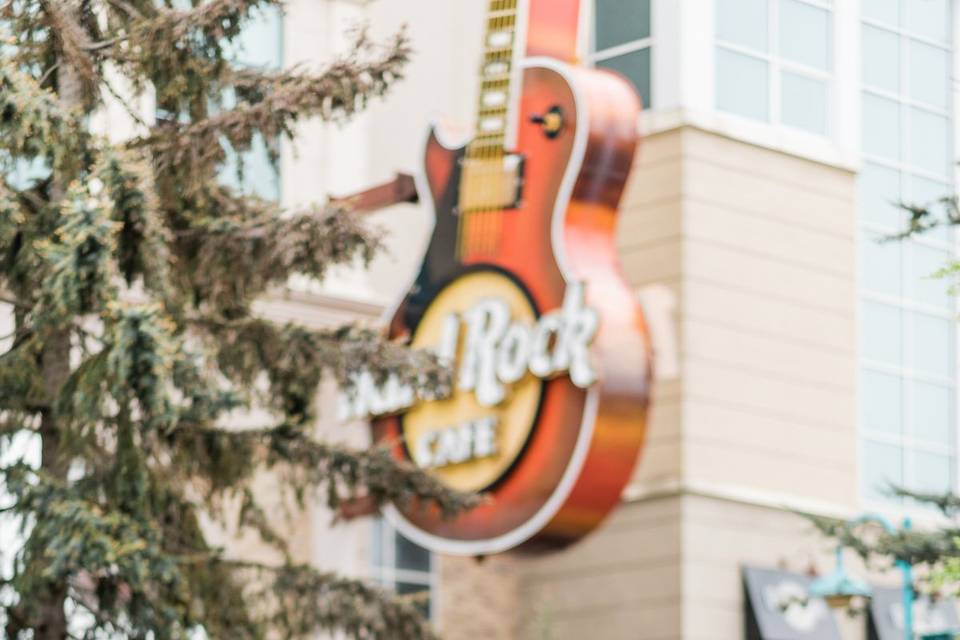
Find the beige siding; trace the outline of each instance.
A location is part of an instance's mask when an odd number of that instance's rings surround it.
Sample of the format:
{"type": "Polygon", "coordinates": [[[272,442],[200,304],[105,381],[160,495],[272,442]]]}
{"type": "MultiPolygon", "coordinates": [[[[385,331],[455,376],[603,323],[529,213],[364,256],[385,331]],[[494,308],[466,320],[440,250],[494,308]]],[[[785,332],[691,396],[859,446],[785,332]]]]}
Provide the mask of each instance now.
{"type": "Polygon", "coordinates": [[[680,379],[656,382],[649,422],[649,436],[629,495],[648,497],[623,505],[599,531],[565,552],[517,562],[524,613],[518,637],[737,640],[743,637],[742,567],[747,564],[805,570],[812,564],[829,567],[828,550],[802,519],[781,506],[778,500],[852,508],[856,503],[854,174],[687,128],[652,136],[646,141],[625,198],[618,241],[626,276],[632,285],[666,284],[678,297],[677,331],[681,364],[680,379]]]}
{"type": "Polygon", "coordinates": [[[523,601],[533,605],[537,614],[530,617],[520,637],[562,640],[592,637],[614,640],[638,638],[663,639],[680,639],[681,554],[681,507],[679,499],[671,498],[623,506],[594,534],[564,552],[524,561],[523,601]]]}
{"type": "MultiPolygon", "coordinates": [[[[649,285],[666,285],[679,301],[681,297],[682,261],[682,187],[683,177],[681,131],[673,131],[645,140],[638,155],[636,167],[626,190],[620,216],[618,242],[624,273],[631,285],[638,287],[649,285]]],[[[663,381],[655,385],[648,422],[648,436],[634,480],[641,485],[659,485],[679,480],[683,462],[682,431],[682,384],[678,381],[663,381]]]]}
{"type": "MultiPolygon", "coordinates": [[[[812,532],[812,526],[798,515],[781,509],[756,506],[690,494],[683,499],[683,627],[685,640],[743,640],[745,620],[741,571],[744,566],[785,569],[802,573],[814,568],[822,572],[833,568],[832,551],[829,544],[812,532]]],[[[844,629],[844,638],[851,640],[862,638],[863,618],[851,625],[838,618],[844,629]]],[[[849,571],[862,574],[863,569],[853,557],[847,559],[849,571]]]]}
{"type": "MultiPolygon", "coordinates": [[[[567,550],[535,557],[513,554],[487,559],[439,558],[436,621],[449,640],[511,639],[740,640],[743,636],[741,569],[746,564],[806,569],[813,561],[825,568],[824,545],[795,514],[769,505],[815,503],[845,509],[856,505],[854,174],[684,127],[646,139],[625,197],[617,241],[626,277],[633,286],[665,285],[676,295],[680,377],[655,382],[646,445],[625,502],[597,532],[567,550]]],[[[312,542],[301,549],[322,565],[363,575],[367,566],[367,529],[359,523],[337,533],[328,531],[329,514],[316,510],[312,542]]],[[[377,308],[288,297],[270,302],[271,317],[327,324],[362,316],[372,321],[377,308]]],[[[323,433],[361,444],[366,431],[345,432],[325,415],[323,433]]]]}
{"type": "Polygon", "coordinates": [[[855,183],[854,174],[687,128],[682,132],[683,160],[682,230],[683,244],[681,323],[684,402],[683,429],[684,480],[701,485],[720,484],[851,506],[856,502],[855,335],[855,183]]]}

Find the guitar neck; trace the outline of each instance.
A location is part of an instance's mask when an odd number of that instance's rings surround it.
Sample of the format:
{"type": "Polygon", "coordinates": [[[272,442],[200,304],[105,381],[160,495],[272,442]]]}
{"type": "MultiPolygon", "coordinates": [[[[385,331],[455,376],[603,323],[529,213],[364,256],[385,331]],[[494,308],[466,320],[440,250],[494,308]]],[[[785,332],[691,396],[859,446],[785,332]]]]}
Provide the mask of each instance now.
{"type": "Polygon", "coordinates": [[[514,73],[520,35],[518,29],[519,17],[518,0],[489,0],[489,5],[485,28],[483,60],[481,65],[478,110],[475,135],[467,150],[468,157],[498,157],[504,154],[513,95],[515,90],[514,73]]]}

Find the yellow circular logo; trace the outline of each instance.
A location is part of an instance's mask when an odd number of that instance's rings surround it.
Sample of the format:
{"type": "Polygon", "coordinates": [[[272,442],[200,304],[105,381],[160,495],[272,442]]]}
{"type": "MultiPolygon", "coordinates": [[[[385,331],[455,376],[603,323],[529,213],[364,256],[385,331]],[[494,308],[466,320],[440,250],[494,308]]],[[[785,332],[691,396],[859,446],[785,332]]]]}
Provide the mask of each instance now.
{"type": "Polygon", "coordinates": [[[444,399],[420,402],[402,416],[403,439],[412,461],[453,488],[465,491],[481,491],[493,484],[506,473],[522,451],[535,424],[544,383],[528,370],[531,335],[537,322],[537,313],[526,293],[513,279],[496,270],[479,270],[462,275],[441,291],[429,306],[413,334],[412,347],[435,350],[452,362],[455,373],[453,393],[444,399]]]}

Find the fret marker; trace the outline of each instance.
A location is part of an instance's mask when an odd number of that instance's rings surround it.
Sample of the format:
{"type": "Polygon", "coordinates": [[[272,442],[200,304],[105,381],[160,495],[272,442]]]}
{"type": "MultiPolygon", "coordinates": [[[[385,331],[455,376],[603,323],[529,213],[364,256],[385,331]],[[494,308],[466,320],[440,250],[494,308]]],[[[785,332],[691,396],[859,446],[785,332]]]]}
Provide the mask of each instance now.
{"type": "Polygon", "coordinates": [[[485,76],[500,76],[506,74],[509,70],[509,65],[504,62],[494,62],[487,65],[485,69],[485,76]]]}
{"type": "Polygon", "coordinates": [[[485,133],[489,133],[498,132],[503,130],[504,121],[503,118],[495,117],[485,118],[481,121],[480,126],[481,130],[485,133]]]}
{"type": "Polygon", "coordinates": [[[489,46],[495,48],[501,48],[508,47],[512,42],[513,37],[511,32],[507,31],[500,31],[489,34],[488,42],[489,46]]]}
{"type": "Polygon", "coordinates": [[[506,102],[506,94],[503,92],[487,92],[483,94],[482,102],[485,107],[495,107],[504,105],[506,102]]]}

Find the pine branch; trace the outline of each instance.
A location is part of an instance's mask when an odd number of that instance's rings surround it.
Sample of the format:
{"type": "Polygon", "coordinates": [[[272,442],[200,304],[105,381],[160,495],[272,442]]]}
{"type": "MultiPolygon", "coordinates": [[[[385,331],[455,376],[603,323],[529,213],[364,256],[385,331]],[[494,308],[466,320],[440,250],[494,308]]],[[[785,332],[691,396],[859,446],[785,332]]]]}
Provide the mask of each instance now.
{"type": "Polygon", "coordinates": [[[886,567],[892,566],[898,559],[915,566],[924,565],[936,567],[942,564],[948,558],[960,557],[960,549],[954,541],[960,536],[960,530],[954,526],[932,531],[914,530],[901,530],[891,534],[875,523],[867,523],[854,525],[846,521],[807,514],[801,514],[814,525],[819,532],[839,545],[851,549],[870,564],[886,567]]]}
{"type": "Polygon", "coordinates": [[[396,460],[387,449],[356,450],[315,440],[298,427],[287,425],[259,430],[229,430],[184,426],[169,435],[169,442],[175,453],[174,466],[188,477],[203,480],[211,492],[223,492],[249,481],[257,470],[279,470],[284,482],[300,500],[319,491],[324,495],[328,506],[335,510],[345,501],[362,495],[372,500],[377,507],[390,502],[408,506],[416,502],[427,508],[438,508],[444,515],[453,516],[480,503],[481,497],[454,491],[410,465],[396,460]]]}
{"type": "Polygon", "coordinates": [[[208,0],[193,7],[186,9],[172,9],[164,7],[158,7],[155,15],[133,24],[133,29],[152,39],[159,39],[169,48],[186,39],[194,37],[198,32],[213,40],[231,39],[239,35],[242,24],[254,7],[280,6],[279,0],[208,0]]]}
{"type": "Polygon", "coordinates": [[[261,564],[226,561],[239,570],[245,570],[256,576],[266,576],[266,585],[257,601],[262,602],[258,612],[269,626],[290,637],[308,637],[320,632],[342,633],[354,638],[370,639],[389,638],[400,640],[436,640],[437,636],[413,605],[357,580],[344,579],[333,574],[320,572],[306,565],[287,565],[274,567],[261,564]]]}
{"type": "Polygon", "coordinates": [[[372,98],[382,96],[402,74],[402,70],[409,58],[410,48],[404,33],[399,34],[391,44],[382,50],[371,42],[366,33],[360,33],[350,52],[319,75],[294,72],[271,76],[272,82],[260,82],[247,75],[247,81],[236,83],[237,107],[185,124],[169,121],[147,138],[133,143],[148,146],[154,153],[160,171],[177,171],[180,176],[203,174],[203,168],[221,164],[225,156],[224,139],[237,151],[248,150],[256,134],[268,140],[292,136],[294,123],[309,117],[318,116],[326,120],[342,120],[365,108],[372,98]]]}
{"type": "Polygon", "coordinates": [[[0,356],[0,437],[32,431],[43,449],[39,471],[16,465],[0,472],[14,505],[0,516],[20,515],[28,539],[4,588],[12,588],[18,604],[7,611],[7,634],[61,640],[68,635],[63,604],[71,597],[93,615],[93,626],[80,634],[90,639],[107,633],[181,640],[203,629],[209,637],[260,640],[279,634],[298,638],[335,628],[360,637],[431,637],[415,609],[363,585],[292,565],[273,568],[251,583],[247,567],[228,564],[207,541],[199,519],[237,505],[237,529],[257,532],[267,544],[284,552],[283,533],[255,498],[255,471],[267,470],[303,504],[316,493],[334,508],[345,500],[412,505],[451,515],[476,505],[478,498],[449,491],[437,481],[379,449],[358,452],[311,438],[320,381],[329,375],[348,386],[360,370],[381,381],[396,377],[417,391],[442,393],[450,375],[431,356],[385,341],[378,331],[356,327],[322,330],[270,323],[254,316],[255,301],[296,274],[321,279],[330,265],[370,260],[380,238],[346,211],[320,206],[291,214],[218,185],[224,150],[245,151],[258,138],[276,141],[292,134],[304,117],[344,120],[392,87],[410,53],[403,34],[381,48],[361,33],[347,55],[318,74],[297,70],[271,73],[233,68],[230,48],[254,8],[280,4],[273,0],[204,0],[183,11],[153,0],[0,0],[0,27],[8,55],[0,59],[0,159],[4,171],[26,164],[42,168],[42,176],[19,190],[0,180],[0,289],[14,310],[13,346],[0,356]],[[150,134],[119,149],[89,133],[89,118],[112,94],[129,110],[130,105],[101,73],[107,62],[134,92],[154,88],[161,117],[150,134]],[[279,426],[250,433],[221,429],[235,410],[266,409],[279,426]]]}
{"type": "Polygon", "coordinates": [[[950,492],[943,493],[919,492],[910,491],[902,487],[892,486],[890,490],[891,495],[900,498],[905,498],[923,504],[935,507],[942,513],[949,518],[954,518],[960,515],[960,496],[950,492]]]}
{"type": "Polygon", "coordinates": [[[76,113],[62,108],[55,94],[43,88],[32,78],[19,69],[12,58],[0,57],[0,149],[15,157],[31,160],[38,158],[50,158],[52,167],[57,168],[75,163],[82,155],[91,137],[76,113]]]}
{"type": "MultiPolygon", "coordinates": [[[[19,555],[18,564],[24,570],[36,565],[43,568],[41,572],[21,570],[11,582],[21,596],[20,615],[33,620],[43,611],[33,608],[31,595],[44,593],[52,584],[64,584],[84,574],[104,583],[129,585],[132,599],[136,599],[143,608],[137,613],[152,624],[162,624],[169,628],[179,627],[188,619],[188,613],[175,605],[176,600],[169,597],[184,588],[184,578],[174,558],[164,551],[157,528],[117,511],[105,512],[99,505],[77,498],[68,488],[52,478],[19,465],[2,469],[7,491],[16,496],[18,511],[35,519],[26,543],[19,555]]],[[[115,601],[111,607],[101,588],[101,608],[107,610],[117,605],[115,601]]]]}
{"type": "Polygon", "coordinates": [[[152,85],[159,106],[173,114],[187,113],[198,118],[198,105],[201,101],[218,98],[224,87],[220,81],[221,75],[230,68],[225,46],[238,37],[245,22],[254,9],[280,5],[279,0],[209,0],[193,7],[181,10],[138,2],[136,8],[127,2],[112,1],[110,5],[114,15],[125,27],[116,34],[120,39],[116,46],[103,48],[100,53],[121,66],[137,90],[152,85]]]}
{"type": "Polygon", "coordinates": [[[261,319],[250,318],[229,323],[208,325],[207,330],[219,339],[217,356],[220,371],[236,384],[250,386],[265,373],[269,385],[263,403],[296,423],[314,416],[314,401],[324,374],[332,374],[348,394],[354,392],[355,374],[362,372],[372,375],[375,380],[382,383],[392,377],[419,395],[445,394],[451,382],[451,372],[439,362],[434,354],[424,351],[412,350],[384,339],[378,331],[350,325],[328,330],[313,330],[294,324],[280,325],[261,319]]]}
{"type": "Polygon", "coordinates": [[[47,17],[49,26],[58,47],[58,65],[69,64],[84,83],[84,92],[89,100],[100,80],[99,64],[90,53],[91,49],[89,38],[83,27],[75,18],[76,11],[64,10],[67,3],[62,0],[41,0],[40,5],[47,17]]]}
{"type": "Polygon", "coordinates": [[[341,209],[316,206],[287,216],[276,205],[250,198],[240,199],[223,189],[210,191],[203,208],[222,212],[217,217],[196,215],[187,228],[179,231],[174,244],[181,287],[192,291],[192,298],[197,303],[233,315],[273,287],[285,285],[291,276],[300,274],[321,280],[332,265],[368,262],[380,246],[379,234],[369,229],[356,217],[341,209]]]}
{"type": "Polygon", "coordinates": [[[925,234],[936,229],[960,224],[960,199],[954,195],[947,195],[923,204],[904,202],[895,202],[896,207],[909,214],[909,219],[905,229],[897,233],[885,236],[880,240],[884,242],[901,241],[913,237],[925,234]]]}

